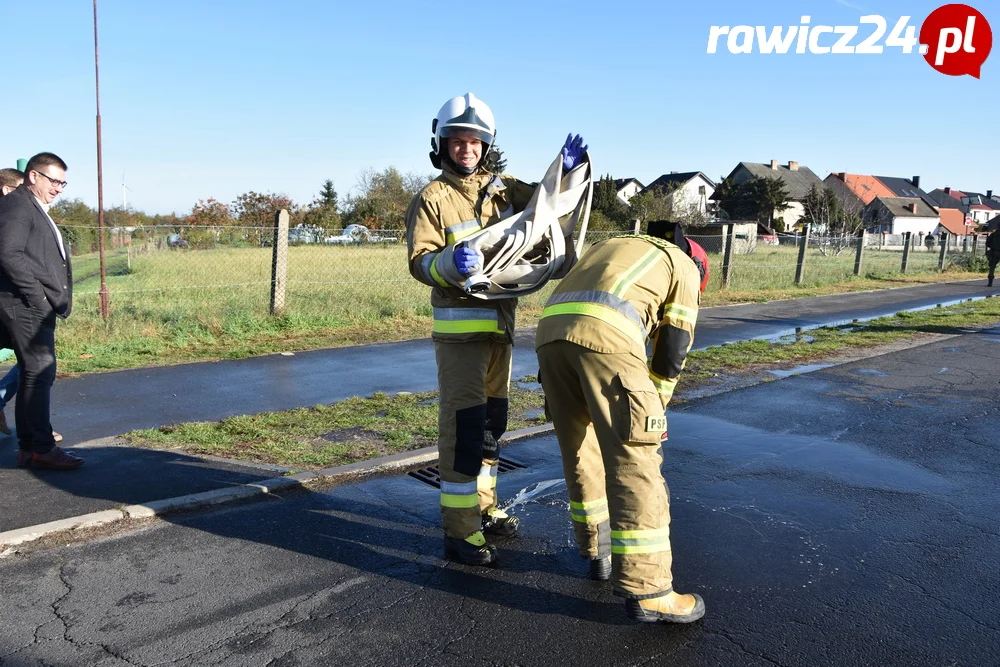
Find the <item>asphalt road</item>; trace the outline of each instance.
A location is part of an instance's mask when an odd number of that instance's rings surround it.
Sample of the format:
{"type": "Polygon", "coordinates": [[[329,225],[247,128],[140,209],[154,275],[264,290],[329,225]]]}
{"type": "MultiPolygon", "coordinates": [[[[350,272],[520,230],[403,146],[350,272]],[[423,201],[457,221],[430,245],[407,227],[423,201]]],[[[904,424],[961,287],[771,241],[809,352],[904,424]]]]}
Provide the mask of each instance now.
{"type": "MultiPolygon", "coordinates": [[[[436,389],[436,372],[432,342],[426,339],[409,342],[301,352],[292,356],[272,355],[235,361],[189,364],[97,374],[58,380],[53,391],[53,424],[66,438],[63,446],[75,446],[88,463],[70,474],[59,471],[26,471],[15,468],[16,442],[12,437],[0,439],[0,506],[19,510],[0,512],[0,532],[121,506],[190,494],[266,478],[273,474],[259,469],[206,461],[174,452],[152,452],[94,440],[138,429],[186,421],[215,420],[238,414],[249,414],[336,402],[356,395],[367,396],[377,392],[420,391],[436,389]]],[[[759,337],[779,337],[803,328],[872,317],[997,293],[977,281],[923,285],[907,288],[705,309],[700,312],[695,344],[700,347],[759,337]]],[[[514,346],[514,379],[537,372],[532,330],[519,330],[514,346]]]]}
{"type": "MultiPolygon", "coordinates": [[[[331,403],[358,395],[367,396],[375,392],[426,391],[436,389],[437,379],[432,342],[428,339],[407,342],[300,352],[288,357],[278,354],[240,360],[189,364],[87,375],[58,381],[54,387],[52,413],[54,427],[72,444],[157,425],[200,420],[215,420],[238,414],[250,414],[331,403]]],[[[795,329],[891,314],[899,311],[1000,293],[1000,289],[987,289],[984,281],[933,284],[897,289],[703,309],[699,314],[695,344],[698,349],[726,342],[794,333],[795,329]]],[[[519,330],[515,345],[513,375],[515,379],[537,372],[533,330],[519,330]]]]}
{"type": "Polygon", "coordinates": [[[664,469],[671,490],[675,588],[704,595],[708,611],[703,621],[685,627],[630,624],[606,585],[582,579],[584,564],[574,552],[555,442],[548,436],[510,446],[503,454],[528,466],[500,476],[499,490],[525,522],[522,538],[502,543],[502,567],[484,570],[442,563],[436,489],[406,476],[384,478],[242,507],[184,516],[136,532],[0,560],[0,666],[41,665],[423,665],[458,666],[613,665],[769,666],[862,665],[993,665],[1000,654],[999,553],[1000,327],[695,401],[672,413],[664,469]]]}

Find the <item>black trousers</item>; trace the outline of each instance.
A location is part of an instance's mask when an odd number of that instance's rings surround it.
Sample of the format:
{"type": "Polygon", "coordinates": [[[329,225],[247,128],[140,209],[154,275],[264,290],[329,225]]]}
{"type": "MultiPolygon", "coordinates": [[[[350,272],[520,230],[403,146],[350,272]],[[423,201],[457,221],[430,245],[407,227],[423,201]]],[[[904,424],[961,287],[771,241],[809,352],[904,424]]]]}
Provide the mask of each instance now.
{"type": "Polygon", "coordinates": [[[9,334],[14,352],[21,368],[15,411],[16,430],[20,449],[44,454],[55,447],[50,418],[50,401],[51,389],[56,376],[55,335],[56,313],[49,307],[44,311],[21,303],[0,307],[0,322],[9,334]]]}
{"type": "Polygon", "coordinates": [[[988,255],[989,270],[988,273],[988,280],[991,284],[994,280],[995,276],[995,270],[997,265],[1000,260],[1000,255],[988,255]]]}

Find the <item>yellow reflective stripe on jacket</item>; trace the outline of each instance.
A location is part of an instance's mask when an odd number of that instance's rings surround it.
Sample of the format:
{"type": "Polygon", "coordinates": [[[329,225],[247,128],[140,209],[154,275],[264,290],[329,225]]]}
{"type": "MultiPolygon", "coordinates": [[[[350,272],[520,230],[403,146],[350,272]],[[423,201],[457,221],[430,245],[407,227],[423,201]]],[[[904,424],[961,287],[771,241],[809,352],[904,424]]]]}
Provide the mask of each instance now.
{"type": "Polygon", "coordinates": [[[680,321],[695,325],[697,318],[697,311],[689,307],[673,302],[665,305],[664,310],[664,319],[680,321]]]}
{"type": "Polygon", "coordinates": [[[440,505],[444,507],[463,509],[475,507],[479,506],[478,490],[476,481],[465,483],[447,482],[442,480],[441,485],[440,505]]]}
{"type": "Polygon", "coordinates": [[[542,318],[555,315],[566,314],[576,314],[594,317],[609,324],[635,340],[641,345],[645,345],[645,338],[641,336],[639,330],[626,318],[611,308],[596,304],[576,302],[578,303],[565,303],[548,306],[543,310],[542,318]]]}
{"type": "Polygon", "coordinates": [[[624,273],[614,285],[611,290],[611,294],[620,297],[637,281],[650,270],[659,259],[663,257],[662,251],[657,248],[651,248],[640,260],[624,273]]]}
{"type": "Polygon", "coordinates": [[[465,333],[505,333],[499,326],[498,314],[496,310],[488,308],[433,308],[433,315],[434,319],[432,331],[436,333],[450,333],[454,334],[465,333]]]}
{"type": "Polygon", "coordinates": [[[570,507],[571,519],[576,522],[583,523],[600,523],[609,519],[609,512],[607,499],[603,498],[598,500],[583,502],[570,501],[570,507]]]}
{"type": "Polygon", "coordinates": [[[437,253],[433,253],[433,258],[430,262],[428,274],[433,281],[444,287],[448,287],[449,283],[441,276],[436,267],[436,261],[441,256],[437,253]]]}
{"type": "Polygon", "coordinates": [[[611,530],[611,550],[613,554],[634,554],[662,552],[671,550],[669,539],[669,528],[658,528],[660,529],[637,530],[611,530]]]}
{"type": "Polygon", "coordinates": [[[451,225],[445,229],[446,237],[446,244],[451,245],[463,239],[468,237],[482,229],[482,225],[479,219],[474,219],[451,225]]]}
{"type": "Polygon", "coordinates": [[[633,305],[617,296],[600,290],[580,290],[553,294],[549,299],[540,318],[556,315],[569,314],[587,315],[601,320],[613,326],[634,340],[643,347],[648,334],[643,325],[641,317],[633,305]]]}

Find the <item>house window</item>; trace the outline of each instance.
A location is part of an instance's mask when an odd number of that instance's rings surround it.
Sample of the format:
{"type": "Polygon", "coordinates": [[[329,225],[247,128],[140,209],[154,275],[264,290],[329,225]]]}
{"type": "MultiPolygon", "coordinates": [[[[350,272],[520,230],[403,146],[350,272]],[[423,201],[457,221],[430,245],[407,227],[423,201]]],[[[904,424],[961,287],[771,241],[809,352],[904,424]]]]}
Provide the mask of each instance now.
{"type": "Polygon", "coordinates": [[[706,193],[706,187],[704,186],[699,186],[698,189],[698,194],[701,195],[705,195],[706,193]]]}

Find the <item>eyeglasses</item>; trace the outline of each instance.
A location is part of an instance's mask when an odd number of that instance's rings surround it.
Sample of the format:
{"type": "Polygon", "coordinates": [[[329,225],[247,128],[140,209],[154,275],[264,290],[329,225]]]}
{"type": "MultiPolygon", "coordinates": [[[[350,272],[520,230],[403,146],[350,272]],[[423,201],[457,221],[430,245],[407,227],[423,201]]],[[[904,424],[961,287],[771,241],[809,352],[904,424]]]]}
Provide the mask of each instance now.
{"type": "Polygon", "coordinates": [[[35,170],[35,173],[45,177],[47,179],[54,185],[63,188],[67,188],[68,182],[66,181],[55,179],[42,172],[35,170]]]}

